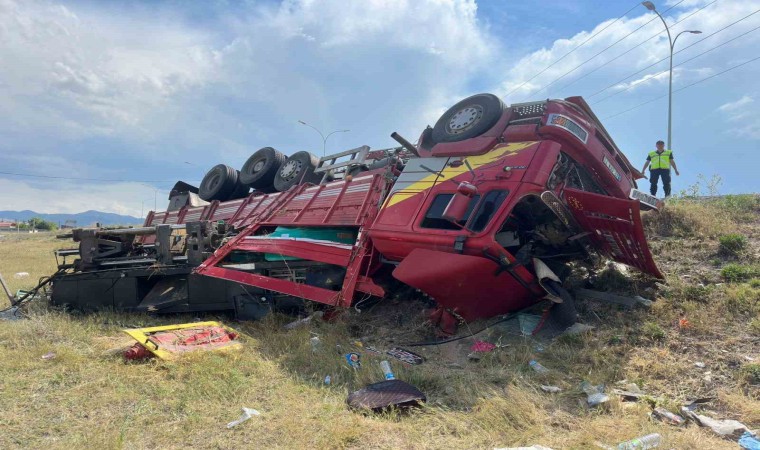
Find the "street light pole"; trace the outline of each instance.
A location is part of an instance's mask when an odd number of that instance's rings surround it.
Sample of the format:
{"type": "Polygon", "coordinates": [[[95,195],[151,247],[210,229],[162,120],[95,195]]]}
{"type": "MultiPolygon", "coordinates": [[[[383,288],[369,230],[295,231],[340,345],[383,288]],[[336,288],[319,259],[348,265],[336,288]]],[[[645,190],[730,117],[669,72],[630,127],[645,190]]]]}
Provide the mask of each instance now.
{"type": "Polygon", "coordinates": [[[321,137],[323,141],[323,156],[327,155],[326,154],[326,143],[330,136],[336,133],[343,132],[348,132],[351,130],[336,130],[329,133],[325,136],[320,130],[313,126],[301,120],[298,120],[298,123],[302,124],[315,130],[321,137]]]}
{"type": "Polygon", "coordinates": [[[673,66],[673,56],[675,43],[680,35],[685,33],[698,34],[702,32],[698,30],[686,30],[682,31],[676,35],[675,39],[672,39],[669,28],[665,20],[656,9],[655,5],[650,1],[645,1],[641,3],[649,10],[654,12],[661,20],[665,27],[668,36],[669,42],[670,57],[669,60],[669,78],[668,109],[667,149],[672,150],[671,142],[672,132],[672,88],[673,66]]]}

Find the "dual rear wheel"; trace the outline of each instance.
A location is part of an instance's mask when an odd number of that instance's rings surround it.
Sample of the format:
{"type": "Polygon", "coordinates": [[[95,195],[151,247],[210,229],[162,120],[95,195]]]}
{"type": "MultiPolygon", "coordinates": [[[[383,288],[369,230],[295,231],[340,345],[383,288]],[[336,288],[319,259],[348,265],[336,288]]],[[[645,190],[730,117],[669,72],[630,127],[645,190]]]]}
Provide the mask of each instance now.
{"type": "Polygon", "coordinates": [[[199,195],[203,200],[210,201],[216,200],[223,201],[244,197],[249,194],[250,189],[265,193],[283,192],[298,184],[305,182],[317,184],[321,181],[323,175],[313,173],[319,164],[319,158],[308,152],[303,151],[297,152],[288,157],[271,147],[264,147],[257,151],[246,160],[240,171],[223,164],[216,165],[204,176],[199,189],[199,195]]]}

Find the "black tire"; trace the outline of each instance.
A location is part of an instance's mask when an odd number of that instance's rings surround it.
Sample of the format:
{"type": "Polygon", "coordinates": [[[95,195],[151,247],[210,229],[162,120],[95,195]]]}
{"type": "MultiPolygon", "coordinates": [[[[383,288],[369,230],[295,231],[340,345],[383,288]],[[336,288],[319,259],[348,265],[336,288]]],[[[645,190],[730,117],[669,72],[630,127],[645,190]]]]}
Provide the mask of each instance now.
{"type": "Polygon", "coordinates": [[[271,191],[274,179],[277,173],[285,163],[287,159],[285,155],[271,147],[264,147],[257,151],[249,157],[242,167],[240,173],[240,181],[244,184],[255,189],[266,192],[271,191]]]}
{"type": "Polygon", "coordinates": [[[549,317],[552,322],[564,330],[577,322],[577,311],[575,307],[575,302],[573,296],[559,283],[553,280],[548,279],[543,281],[544,284],[553,291],[553,293],[562,299],[562,303],[556,303],[552,306],[549,317]]]}
{"type": "Polygon", "coordinates": [[[206,201],[211,201],[215,200],[224,201],[228,199],[237,188],[238,180],[238,171],[231,167],[220,163],[207,172],[202,181],[199,190],[199,196],[206,201]]]}
{"type": "Polygon", "coordinates": [[[494,126],[502,115],[504,110],[504,105],[500,99],[492,94],[477,94],[460,101],[444,113],[435,124],[432,133],[432,139],[434,143],[456,142],[479,136],[494,126]]]}
{"type": "Polygon", "coordinates": [[[319,162],[319,158],[305,151],[299,151],[288,157],[286,162],[280,169],[275,176],[274,181],[274,187],[278,192],[283,192],[302,182],[307,182],[316,184],[320,182],[322,178],[322,174],[315,174],[314,172],[319,162]]]}
{"type": "Polygon", "coordinates": [[[238,181],[235,188],[232,193],[227,199],[228,200],[243,198],[248,196],[250,191],[250,187],[246,184],[241,182],[240,177],[240,172],[238,172],[238,181]]]}

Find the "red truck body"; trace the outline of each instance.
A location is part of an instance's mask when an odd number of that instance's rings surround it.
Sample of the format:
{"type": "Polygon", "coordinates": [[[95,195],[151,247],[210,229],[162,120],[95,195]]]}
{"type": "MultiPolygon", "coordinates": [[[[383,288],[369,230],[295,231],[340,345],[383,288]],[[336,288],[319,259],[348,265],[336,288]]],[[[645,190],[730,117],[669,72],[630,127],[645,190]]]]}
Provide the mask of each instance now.
{"type": "MultiPolygon", "coordinates": [[[[641,222],[639,200],[632,199],[639,173],[634,169],[581,97],[513,105],[502,109],[483,133],[453,142],[435,141],[431,127],[424,131],[402,168],[394,164],[315,185],[306,183],[272,194],[253,193],[244,198],[147,215],[145,226],[222,220],[239,232],[194,270],[196,274],[213,277],[271,292],[345,308],[364,296],[384,296],[387,288],[383,280],[391,269],[392,278],[426,293],[438,303],[437,316],[473,320],[521,309],[542,300],[548,294],[541,282],[536,258],[554,267],[585,258],[590,250],[661,278],[647,245],[641,222]],[[256,269],[256,261],[270,254],[341,268],[345,274],[341,285],[329,287],[256,269]],[[279,227],[322,228],[346,227],[355,231],[356,240],[352,245],[325,240],[271,235],[279,227]],[[243,253],[253,264],[248,266],[231,263],[231,257],[243,253]]],[[[474,121],[461,121],[462,114],[478,115],[478,109],[464,109],[451,115],[452,127],[470,127],[474,121]]]]}

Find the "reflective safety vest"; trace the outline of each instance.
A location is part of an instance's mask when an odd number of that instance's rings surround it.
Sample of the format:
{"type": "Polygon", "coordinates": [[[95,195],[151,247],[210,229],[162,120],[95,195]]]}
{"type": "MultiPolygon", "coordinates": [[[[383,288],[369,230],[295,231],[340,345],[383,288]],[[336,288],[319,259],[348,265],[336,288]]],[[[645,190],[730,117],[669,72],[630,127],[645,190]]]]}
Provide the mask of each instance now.
{"type": "Polygon", "coordinates": [[[661,153],[657,153],[657,151],[653,151],[649,153],[650,161],[650,169],[670,169],[670,163],[672,152],[671,150],[665,150],[661,153]]]}

